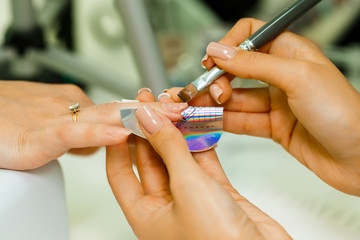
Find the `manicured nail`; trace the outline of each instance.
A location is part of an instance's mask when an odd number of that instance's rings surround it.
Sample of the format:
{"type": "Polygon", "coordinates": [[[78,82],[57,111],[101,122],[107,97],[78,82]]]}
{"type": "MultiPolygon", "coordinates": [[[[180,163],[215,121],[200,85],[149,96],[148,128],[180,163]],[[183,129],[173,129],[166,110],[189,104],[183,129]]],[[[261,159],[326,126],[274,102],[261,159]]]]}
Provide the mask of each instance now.
{"type": "Polygon", "coordinates": [[[169,89],[164,89],[162,93],[167,93],[169,89]]]}
{"type": "Polygon", "coordinates": [[[151,93],[152,93],[152,90],[149,88],[141,88],[140,90],[139,88],[138,95],[143,91],[147,91],[151,93]]]}
{"type": "Polygon", "coordinates": [[[224,60],[228,60],[232,58],[236,55],[237,51],[232,47],[222,44],[214,42],[212,42],[208,45],[207,50],[207,55],[217,57],[224,60]]]}
{"type": "Polygon", "coordinates": [[[118,138],[122,137],[126,137],[130,135],[131,133],[131,131],[125,128],[113,127],[109,127],[108,129],[107,127],[106,133],[111,136],[114,137],[118,138]]]}
{"type": "Polygon", "coordinates": [[[152,135],[159,131],[162,128],[163,124],[162,120],[161,119],[149,106],[143,105],[144,106],[140,106],[135,113],[135,115],[146,131],[152,135]]]}
{"type": "Polygon", "coordinates": [[[188,108],[188,104],[186,103],[164,103],[163,102],[162,107],[165,111],[172,112],[176,112],[174,113],[181,112],[187,108],[188,108]]]}
{"type": "Polygon", "coordinates": [[[206,54],[201,61],[201,65],[203,69],[207,69],[204,64],[205,61],[208,60],[209,56],[206,54]]]}
{"type": "Polygon", "coordinates": [[[157,100],[158,98],[158,102],[159,101],[164,98],[171,98],[171,95],[167,93],[162,93],[158,96],[157,100]]]}
{"type": "Polygon", "coordinates": [[[219,104],[221,104],[221,102],[219,100],[220,96],[223,94],[223,90],[216,84],[215,83],[209,86],[211,87],[209,88],[210,92],[211,95],[214,100],[219,104]]]}

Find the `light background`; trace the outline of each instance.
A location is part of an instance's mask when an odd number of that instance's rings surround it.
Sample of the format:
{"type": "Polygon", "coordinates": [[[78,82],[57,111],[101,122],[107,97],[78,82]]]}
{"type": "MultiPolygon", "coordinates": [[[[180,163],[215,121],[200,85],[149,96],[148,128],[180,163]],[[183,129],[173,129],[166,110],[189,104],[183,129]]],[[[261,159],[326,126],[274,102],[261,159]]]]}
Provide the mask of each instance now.
{"type": "MultiPolygon", "coordinates": [[[[360,233],[360,199],[338,192],[321,181],[288,154],[278,145],[269,140],[245,136],[238,136],[225,133],[219,143],[217,150],[225,171],[236,189],[252,202],[275,219],[296,239],[344,239],[352,240],[359,239],[360,233]]],[[[89,240],[136,239],[113,196],[107,182],[105,172],[105,153],[103,148],[92,157],[79,157],[68,154],[60,159],[65,181],[70,231],[70,240],[89,240]]],[[[89,22],[93,9],[101,6],[106,9],[111,9],[111,1],[83,0],[76,0],[76,6],[78,47],[82,55],[99,64],[99,69],[111,69],[114,73],[133,81],[139,78],[127,46],[119,46],[107,49],[96,42],[91,33],[89,22]]],[[[90,97],[97,103],[104,103],[121,97],[91,85],[89,92],[90,97]]],[[[8,13],[7,0],[0,0],[0,32],[3,32],[10,19],[8,13]]]]}

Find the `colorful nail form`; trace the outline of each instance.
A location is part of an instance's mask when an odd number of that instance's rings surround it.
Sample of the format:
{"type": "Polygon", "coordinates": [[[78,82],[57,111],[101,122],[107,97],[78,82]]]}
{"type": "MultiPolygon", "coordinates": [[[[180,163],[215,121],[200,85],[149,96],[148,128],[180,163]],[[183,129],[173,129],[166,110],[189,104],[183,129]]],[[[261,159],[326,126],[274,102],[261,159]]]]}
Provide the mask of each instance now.
{"type": "Polygon", "coordinates": [[[176,123],[177,128],[182,132],[188,144],[190,151],[194,152],[198,152],[205,151],[212,148],[216,145],[220,138],[222,133],[223,127],[223,107],[190,107],[182,112],[183,119],[182,119],[176,123]]]}
{"type": "MultiPolygon", "coordinates": [[[[190,151],[194,152],[198,152],[205,151],[212,148],[216,145],[220,138],[222,134],[223,126],[223,107],[189,107],[180,114],[184,117],[174,124],[183,134],[188,144],[190,151]]],[[[120,110],[123,123],[125,127],[129,129],[135,134],[141,137],[145,138],[139,126],[138,121],[135,115],[136,108],[124,108],[120,110]]]]}

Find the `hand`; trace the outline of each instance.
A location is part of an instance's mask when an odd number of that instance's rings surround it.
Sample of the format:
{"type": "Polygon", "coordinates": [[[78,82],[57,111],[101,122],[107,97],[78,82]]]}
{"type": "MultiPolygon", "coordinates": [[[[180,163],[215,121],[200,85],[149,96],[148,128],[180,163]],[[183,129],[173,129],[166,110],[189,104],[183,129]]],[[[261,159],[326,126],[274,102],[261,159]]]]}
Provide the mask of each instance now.
{"type": "MultiPolygon", "coordinates": [[[[274,40],[260,49],[256,52],[243,51],[235,48],[265,23],[252,19],[242,19],[234,27],[219,43],[228,45],[210,44],[207,53],[212,57],[203,63],[210,68],[214,63],[228,73],[217,80],[210,88],[210,93],[205,91],[199,98],[190,103],[206,105],[226,102],[225,107],[224,121],[226,130],[231,132],[271,138],[280,144],[291,154],[328,184],[346,193],[360,196],[360,107],[360,95],[349,83],[341,73],[311,41],[289,32],[282,33],[274,40]],[[260,89],[231,89],[230,82],[234,76],[249,79],[256,79],[269,83],[269,87],[260,89]],[[210,101],[210,95],[215,99],[210,101]]],[[[177,100],[176,95],[179,89],[171,89],[171,95],[177,100]]]]}
{"type": "MultiPolygon", "coordinates": [[[[138,107],[142,103],[112,103],[96,105],[78,87],[71,85],[55,85],[15,81],[0,81],[0,168],[4,168],[20,170],[30,169],[39,167],[61,156],[71,149],[77,149],[117,144],[126,140],[130,132],[123,128],[120,115],[120,107],[138,107]],[[78,122],[73,122],[68,106],[75,102],[80,102],[81,110],[78,116],[78,122]]],[[[164,113],[170,118],[176,118],[180,116],[181,108],[152,102],[154,108],[164,113]]],[[[183,104],[182,108],[186,108],[187,104],[183,104]]]]}
{"type": "Polygon", "coordinates": [[[290,237],[281,226],[242,197],[231,185],[223,171],[214,150],[201,153],[191,154],[188,149],[187,143],[182,135],[164,115],[157,113],[147,106],[139,108],[136,114],[143,128],[144,132],[152,147],[144,140],[136,151],[137,167],[139,173],[140,183],[134,173],[127,143],[122,143],[116,146],[107,147],[107,175],[111,188],[129,223],[139,239],[256,239],[290,239],[290,237]]]}

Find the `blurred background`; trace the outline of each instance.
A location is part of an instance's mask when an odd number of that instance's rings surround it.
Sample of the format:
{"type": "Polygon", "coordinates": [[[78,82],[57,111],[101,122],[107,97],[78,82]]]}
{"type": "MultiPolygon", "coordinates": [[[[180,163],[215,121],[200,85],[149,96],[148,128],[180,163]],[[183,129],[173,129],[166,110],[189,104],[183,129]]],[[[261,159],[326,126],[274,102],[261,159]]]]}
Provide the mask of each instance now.
{"type": "MultiPolygon", "coordinates": [[[[200,63],[208,43],[219,40],[241,17],[254,17],[265,21],[293,1],[287,0],[255,0],[251,1],[231,0],[214,1],[206,0],[48,0],[0,0],[0,79],[13,80],[25,80],[52,83],[77,83],[97,104],[124,98],[134,98],[141,87],[150,87],[156,95],[164,89],[174,86],[185,86],[203,72],[200,63]]],[[[247,198],[282,224],[295,239],[360,239],[360,199],[337,192],[322,182],[274,143],[269,140],[245,136],[224,134],[217,149],[224,168],[234,186],[247,198]]],[[[67,154],[59,160],[64,176],[70,239],[136,239],[115,200],[107,183],[105,172],[105,153],[102,149],[90,157],[79,157],[67,154]]],[[[360,91],[360,0],[323,0],[318,6],[292,25],[290,30],[309,38],[316,42],[356,88],[360,91]]],[[[233,87],[262,87],[262,83],[252,80],[235,79],[233,87]]]]}

